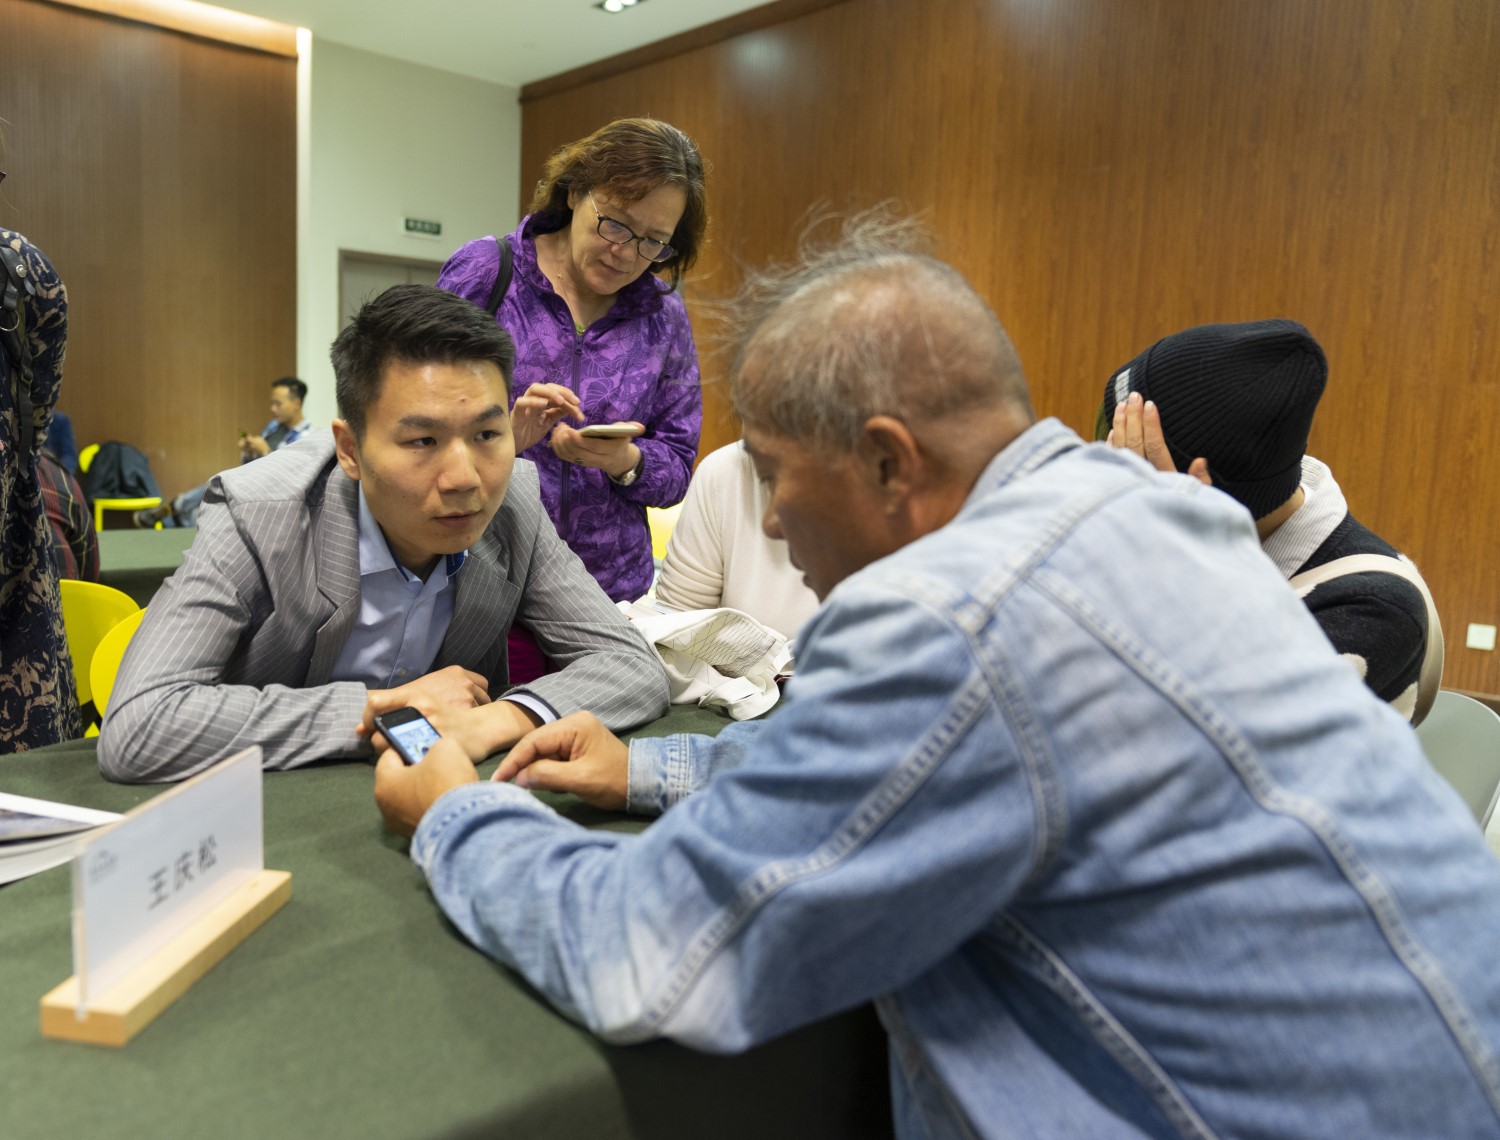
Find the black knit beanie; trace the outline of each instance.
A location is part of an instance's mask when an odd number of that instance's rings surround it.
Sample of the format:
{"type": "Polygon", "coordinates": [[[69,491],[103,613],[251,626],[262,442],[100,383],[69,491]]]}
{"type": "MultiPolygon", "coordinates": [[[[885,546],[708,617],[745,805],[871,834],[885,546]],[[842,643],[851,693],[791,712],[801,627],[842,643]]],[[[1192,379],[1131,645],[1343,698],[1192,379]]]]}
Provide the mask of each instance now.
{"type": "Polygon", "coordinates": [[[1290,320],[1275,320],[1199,326],[1161,339],[1114,374],[1106,386],[1103,410],[1104,423],[1111,423],[1117,402],[1136,391],[1157,405],[1166,442],[1178,469],[1185,472],[1194,458],[1206,458],[1214,484],[1244,505],[1258,520],[1287,501],[1296,491],[1313,415],[1327,380],[1327,362],[1322,349],[1303,326],[1290,320]]]}

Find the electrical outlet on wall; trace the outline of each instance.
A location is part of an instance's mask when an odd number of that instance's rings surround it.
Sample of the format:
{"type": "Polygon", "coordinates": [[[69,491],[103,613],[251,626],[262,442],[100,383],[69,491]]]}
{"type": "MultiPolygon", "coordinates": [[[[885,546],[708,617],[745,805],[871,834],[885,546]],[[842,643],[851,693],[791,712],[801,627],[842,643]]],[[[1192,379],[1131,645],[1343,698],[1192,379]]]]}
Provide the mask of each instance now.
{"type": "Polygon", "coordinates": [[[1496,641],[1497,627],[1494,625],[1470,623],[1467,630],[1466,647],[1477,650],[1492,651],[1496,648],[1496,641]]]}

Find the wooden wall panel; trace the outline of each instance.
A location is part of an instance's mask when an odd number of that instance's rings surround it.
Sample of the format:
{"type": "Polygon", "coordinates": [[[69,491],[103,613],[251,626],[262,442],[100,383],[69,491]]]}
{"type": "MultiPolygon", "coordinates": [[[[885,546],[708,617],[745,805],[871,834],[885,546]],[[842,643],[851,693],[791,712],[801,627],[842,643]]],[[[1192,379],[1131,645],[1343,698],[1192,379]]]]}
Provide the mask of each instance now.
{"type": "MultiPolygon", "coordinates": [[[[1449,686],[1500,694],[1500,659],[1462,646],[1467,623],[1500,621],[1500,519],[1492,508],[1500,481],[1500,317],[1500,6],[1489,0],[923,0],[850,0],[572,88],[551,79],[544,96],[523,100],[523,176],[528,194],[548,150],[620,115],[656,114],[691,133],[712,163],[710,249],[687,288],[688,300],[732,291],[741,265],[787,256],[813,203],[852,209],[890,198],[927,217],[940,249],[997,308],[1026,363],[1038,409],[1088,433],[1108,374],[1157,337],[1196,323],[1287,315],[1308,325],[1326,348],[1333,372],[1310,448],[1337,471],[1355,514],[1422,564],[1446,619],[1449,686]]],[[[716,383],[724,362],[708,352],[704,451],[734,437],[716,383]]]]}
{"type": "Polygon", "coordinates": [[[0,68],[0,116],[7,120],[3,167],[11,175],[0,189],[0,223],[25,234],[48,254],[69,288],[70,336],[60,407],[72,416],[80,445],[116,437],[143,448],[166,495],[185,490],[237,461],[235,438],[240,429],[258,430],[267,422],[270,380],[295,371],[295,61],[37,0],[0,0],[0,44],[19,45],[0,68]]]}

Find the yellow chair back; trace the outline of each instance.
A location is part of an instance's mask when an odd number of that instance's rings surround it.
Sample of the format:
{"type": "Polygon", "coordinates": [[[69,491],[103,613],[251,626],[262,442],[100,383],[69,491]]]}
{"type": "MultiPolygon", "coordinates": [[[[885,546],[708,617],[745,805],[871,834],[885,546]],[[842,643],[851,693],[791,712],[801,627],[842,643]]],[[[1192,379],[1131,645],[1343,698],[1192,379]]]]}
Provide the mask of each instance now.
{"type": "Polygon", "coordinates": [[[99,449],[100,445],[96,443],[85,446],[79,453],[78,462],[80,471],[86,473],[99,449]]]}
{"type": "Polygon", "coordinates": [[[120,621],[105,635],[96,648],[89,666],[89,676],[93,702],[102,721],[122,658],[145,613],[144,608],[139,610],[120,621]]]}
{"type": "Polygon", "coordinates": [[[665,556],[667,545],[681,510],[682,503],[665,508],[647,507],[647,515],[652,541],[653,558],[659,563],[665,556]]]}
{"type": "Polygon", "coordinates": [[[92,698],[90,668],[96,649],[107,633],[125,618],[140,611],[140,607],[130,596],[115,588],[92,582],[65,579],[60,582],[63,614],[68,644],[73,663],[80,704],[87,704],[92,698]]]}

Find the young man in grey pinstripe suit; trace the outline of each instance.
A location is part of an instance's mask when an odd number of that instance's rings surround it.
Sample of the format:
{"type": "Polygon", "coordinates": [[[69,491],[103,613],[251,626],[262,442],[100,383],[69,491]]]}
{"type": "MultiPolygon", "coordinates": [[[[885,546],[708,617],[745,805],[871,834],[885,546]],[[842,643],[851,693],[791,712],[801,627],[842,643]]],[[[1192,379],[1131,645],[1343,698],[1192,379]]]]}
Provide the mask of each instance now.
{"type": "Polygon", "coordinates": [[[507,398],[515,350],[508,335],[468,301],[426,286],[395,286],[364,306],[332,346],[340,417],[332,426],[253,464],[217,475],[210,483],[197,538],[179,571],[161,587],[122,663],[99,742],[100,769],[113,780],[146,781],[184,778],[253,743],[263,746],[267,768],[287,768],[328,757],[366,754],[374,714],[414,706],[452,735],[455,711],[486,707],[460,723],[500,748],[561,715],[586,707],[621,728],[655,718],[666,709],[667,683],[659,662],[556,534],[539,501],[534,468],[516,458],[507,398]],[[560,670],[506,692],[506,631],[522,619],[560,670]]]}

